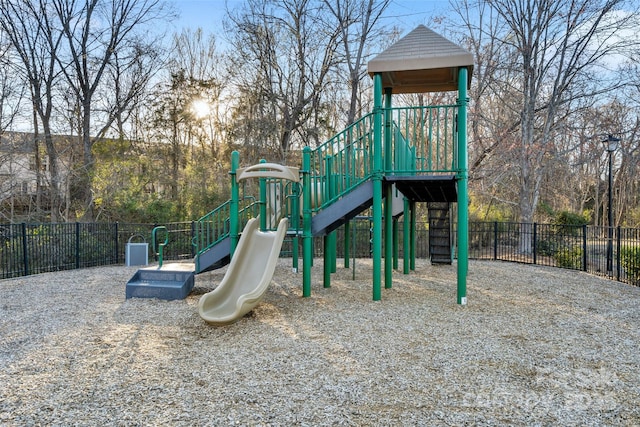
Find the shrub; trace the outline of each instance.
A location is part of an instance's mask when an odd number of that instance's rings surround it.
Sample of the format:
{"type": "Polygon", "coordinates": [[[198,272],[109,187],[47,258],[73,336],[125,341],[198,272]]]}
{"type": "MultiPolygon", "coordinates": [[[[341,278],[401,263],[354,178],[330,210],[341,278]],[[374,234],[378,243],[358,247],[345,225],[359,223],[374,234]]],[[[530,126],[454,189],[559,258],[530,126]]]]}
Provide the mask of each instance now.
{"type": "Polygon", "coordinates": [[[588,223],[588,220],[582,215],[566,211],[559,212],[554,222],[554,233],[559,235],[578,237],[581,233],[582,227],[588,223]]]}
{"type": "Polygon", "coordinates": [[[566,248],[557,251],[554,255],[554,259],[558,267],[573,269],[581,269],[582,265],[583,255],[583,249],[577,246],[566,248]]]}
{"type": "Polygon", "coordinates": [[[558,249],[558,243],[550,239],[541,239],[536,242],[536,251],[538,255],[547,256],[551,256],[555,255],[558,249]]]}
{"type": "Polygon", "coordinates": [[[628,247],[620,249],[620,261],[621,265],[624,269],[631,284],[640,285],[640,247],[628,247]]]}
{"type": "Polygon", "coordinates": [[[562,211],[557,214],[555,221],[555,224],[560,225],[567,225],[580,226],[588,224],[588,219],[584,215],[571,212],[567,211],[562,211]]]}

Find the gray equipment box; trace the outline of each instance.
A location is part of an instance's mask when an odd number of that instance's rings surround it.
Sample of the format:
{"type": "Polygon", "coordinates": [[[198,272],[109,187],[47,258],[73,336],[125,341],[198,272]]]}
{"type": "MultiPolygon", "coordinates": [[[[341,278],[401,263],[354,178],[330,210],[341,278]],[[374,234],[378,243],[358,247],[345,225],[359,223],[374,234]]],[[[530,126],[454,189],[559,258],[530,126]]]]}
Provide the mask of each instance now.
{"type": "Polygon", "coordinates": [[[130,237],[126,246],[125,254],[126,262],[126,266],[144,266],[148,265],[148,244],[145,240],[143,236],[137,234],[130,237]],[[142,238],[142,242],[131,242],[136,237],[142,238]]]}

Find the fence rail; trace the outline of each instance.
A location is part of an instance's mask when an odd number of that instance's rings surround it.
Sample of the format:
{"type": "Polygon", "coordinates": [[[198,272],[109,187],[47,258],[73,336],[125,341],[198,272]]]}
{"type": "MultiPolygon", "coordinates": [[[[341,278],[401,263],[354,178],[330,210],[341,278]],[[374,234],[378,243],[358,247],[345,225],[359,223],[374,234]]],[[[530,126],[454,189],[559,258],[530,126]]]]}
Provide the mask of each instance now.
{"type": "MultiPolygon", "coordinates": [[[[495,222],[470,222],[469,227],[469,259],[505,261],[550,266],[583,271],[634,285],[640,287],[640,230],[635,228],[556,225],[552,224],[495,222]]],[[[158,224],[92,223],[23,224],[0,224],[0,280],[40,273],[107,265],[125,264],[125,246],[133,235],[138,243],[140,235],[147,242],[151,242],[151,230],[158,224]]],[[[194,239],[197,229],[195,221],[165,224],[169,234],[169,243],[164,250],[164,260],[191,260],[195,255],[194,239]]],[[[337,231],[337,256],[344,257],[346,243],[350,257],[362,258],[371,257],[371,222],[366,217],[352,221],[350,242],[344,242],[342,227],[337,231]]],[[[427,223],[417,222],[415,257],[429,258],[427,223]]],[[[285,240],[281,256],[289,256],[292,252],[292,240],[285,240]]],[[[403,257],[402,231],[403,223],[399,222],[399,257],[403,257]]],[[[322,254],[322,239],[315,239],[314,251],[318,257],[322,254]]],[[[149,246],[149,258],[154,259],[154,248],[149,246]]]]}

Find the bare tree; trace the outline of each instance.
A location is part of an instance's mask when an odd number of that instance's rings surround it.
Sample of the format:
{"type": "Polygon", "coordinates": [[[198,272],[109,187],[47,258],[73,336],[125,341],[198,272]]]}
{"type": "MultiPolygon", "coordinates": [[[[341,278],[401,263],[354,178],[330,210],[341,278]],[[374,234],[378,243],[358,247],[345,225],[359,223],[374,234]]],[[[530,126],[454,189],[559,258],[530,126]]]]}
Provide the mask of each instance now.
{"type": "Polygon", "coordinates": [[[194,31],[186,30],[179,34],[174,35],[171,58],[168,64],[168,71],[173,75],[182,74],[190,83],[191,91],[189,103],[186,107],[192,111],[189,129],[192,137],[203,147],[208,146],[215,162],[222,153],[226,115],[225,106],[227,102],[223,97],[223,93],[227,86],[227,78],[222,65],[225,61],[224,55],[218,52],[216,38],[211,34],[205,36],[203,30],[199,28],[194,31]]]}
{"type": "MultiPolygon", "coordinates": [[[[44,143],[48,157],[49,171],[49,183],[50,213],[51,221],[56,223],[60,218],[61,196],[61,186],[58,154],[53,139],[51,124],[54,104],[53,97],[59,74],[55,61],[60,42],[60,37],[52,28],[50,24],[51,15],[46,1],[31,2],[0,0],[1,27],[9,38],[21,64],[20,70],[23,77],[29,86],[33,108],[33,125],[35,137],[34,151],[36,158],[36,170],[40,171],[39,129],[42,125],[44,143]]],[[[40,179],[38,179],[38,197],[40,197],[40,179]]]]}
{"type": "Polygon", "coordinates": [[[302,129],[315,108],[319,107],[326,80],[337,59],[335,54],[341,33],[338,25],[330,26],[322,25],[323,10],[320,3],[309,0],[288,0],[281,2],[273,2],[266,0],[249,0],[245,9],[231,17],[236,68],[244,70],[240,85],[248,89],[253,88],[254,99],[266,103],[262,120],[275,122],[277,129],[276,139],[281,156],[285,157],[293,143],[305,144],[305,134],[302,129]]]}
{"type": "MultiPolygon", "coordinates": [[[[471,24],[471,44],[477,46],[476,51],[489,53],[483,58],[486,69],[493,68],[490,78],[479,80],[483,86],[478,90],[486,97],[505,100],[509,119],[501,125],[501,131],[494,136],[512,139],[513,154],[517,154],[515,166],[518,173],[518,208],[521,222],[532,223],[540,198],[541,185],[551,161],[560,155],[556,142],[562,134],[562,126],[570,119],[571,105],[577,100],[597,97],[616,89],[619,83],[607,71],[607,58],[629,47],[629,40],[615,37],[615,32],[629,28],[638,16],[623,9],[630,4],[623,0],[586,0],[563,2],[547,0],[494,0],[477,3],[490,13],[483,14],[492,22],[482,26],[471,24]]],[[[468,23],[478,16],[465,9],[473,5],[466,4],[459,15],[468,23]]],[[[521,243],[521,251],[530,252],[531,242],[525,238],[521,243]]],[[[476,112],[488,117],[493,111],[476,112]]],[[[492,151],[491,145],[485,145],[485,153],[492,151]]]]}
{"type": "MultiPolygon", "coordinates": [[[[134,65],[139,59],[139,55],[144,53],[139,42],[149,36],[152,24],[168,17],[167,10],[161,0],[51,0],[52,6],[55,12],[65,48],[55,57],[69,85],[73,90],[81,108],[83,157],[82,183],[84,206],[84,219],[91,219],[93,215],[92,209],[93,201],[90,180],[93,163],[92,147],[95,136],[104,133],[118,116],[117,112],[122,111],[123,98],[119,98],[115,111],[105,117],[97,130],[92,127],[94,116],[94,98],[104,80],[108,69],[117,59],[124,60],[127,55],[134,65]]],[[[135,93],[137,85],[129,85],[130,92],[135,93]]]]}
{"type": "Polygon", "coordinates": [[[323,0],[325,4],[336,21],[340,32],[339,40],[342,47],[341,53],[344,57],[342,62],[347,70],[347,80],[350,93],[346,124],[350,124],[354,122],[357,114],[360,96],[360,83],[366,75],[365,62],[367,58],[366,53],[366,47],[372,43],[375,38],[381,34],[382,29],[379,23],[380,18],[390,3],[390,0],[323,0]]]}
{"type": "Polygon", "coordinates": [[[24,88],[20,81],[14,77],[16,71],[12,58],[12,42],[6,38],[6,34],[0,26],[0,134],[11,128],[15,121],[19,113],[20,100],[24,97],[24,88]]]}

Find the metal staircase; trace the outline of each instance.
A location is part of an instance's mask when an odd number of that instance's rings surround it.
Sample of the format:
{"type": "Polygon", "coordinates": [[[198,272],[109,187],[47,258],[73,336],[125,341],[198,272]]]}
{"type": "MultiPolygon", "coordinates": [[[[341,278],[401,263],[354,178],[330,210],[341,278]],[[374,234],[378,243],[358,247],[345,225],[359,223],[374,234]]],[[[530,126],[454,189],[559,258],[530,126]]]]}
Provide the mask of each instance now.
{"type": "Polygon", "coordinates": [[[429,248],[431,264],[452,264],[452,249],[451,212],[450,203],[444,202],[431,202],[427,204],[428,209],[429,227],[429,248]]]}

